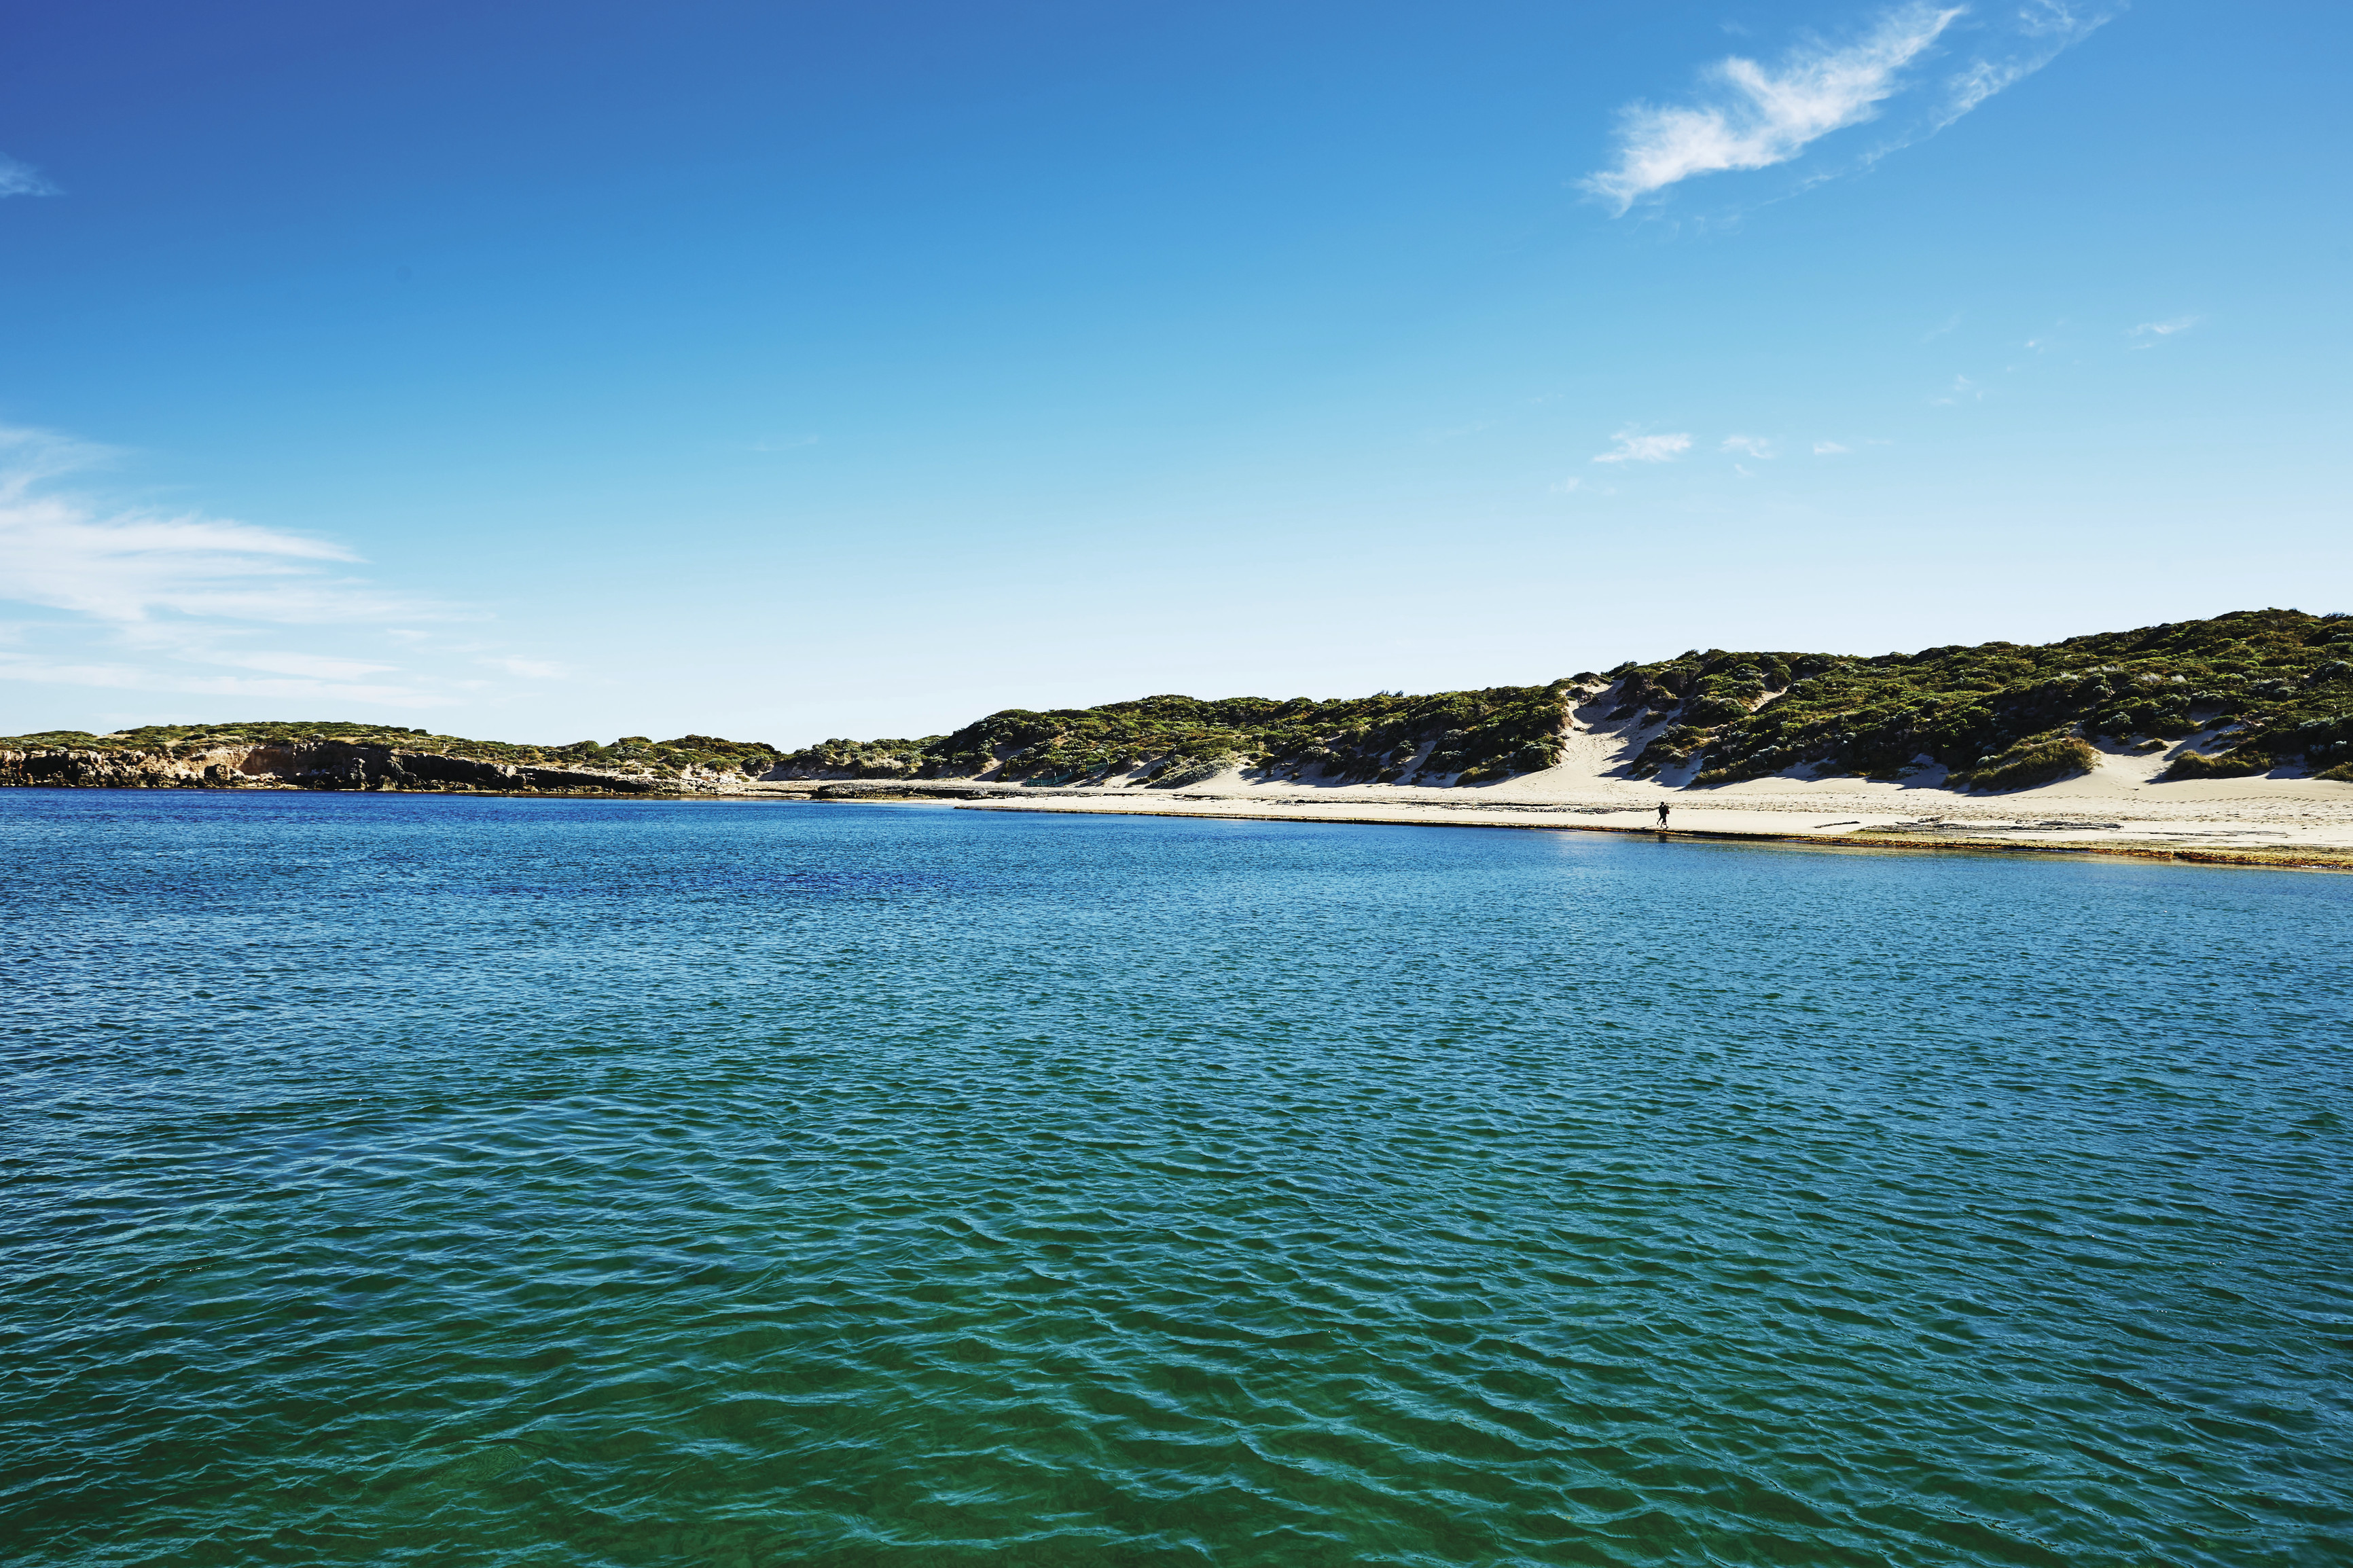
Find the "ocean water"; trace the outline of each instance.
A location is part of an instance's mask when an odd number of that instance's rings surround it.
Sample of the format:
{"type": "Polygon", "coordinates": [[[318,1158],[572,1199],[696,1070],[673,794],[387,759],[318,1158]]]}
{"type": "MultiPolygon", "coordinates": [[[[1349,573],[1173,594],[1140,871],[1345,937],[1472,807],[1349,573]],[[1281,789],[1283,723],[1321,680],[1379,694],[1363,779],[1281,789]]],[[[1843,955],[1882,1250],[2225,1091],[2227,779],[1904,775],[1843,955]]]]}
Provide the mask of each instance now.
{"type": "Polygon", "coordinates": [[[2353,1561],[2353,878],[2051,858],[1807,852],[1535,832],[1014,816],[922,807],[1,790],[0,1559],[11,1564],[2337,1564],[2353,1561]]]}

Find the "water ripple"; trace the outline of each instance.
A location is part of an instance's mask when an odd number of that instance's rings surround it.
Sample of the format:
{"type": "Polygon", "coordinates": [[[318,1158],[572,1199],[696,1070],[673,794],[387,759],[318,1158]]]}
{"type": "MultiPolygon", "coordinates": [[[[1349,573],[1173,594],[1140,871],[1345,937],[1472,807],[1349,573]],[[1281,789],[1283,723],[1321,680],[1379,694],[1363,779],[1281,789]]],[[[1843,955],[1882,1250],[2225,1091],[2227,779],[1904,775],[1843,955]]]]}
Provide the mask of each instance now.
{"type": "Polygon", "coordinates": [[[2025,858],[1807,854],[1460,831],[670,804],[0,792],[7,1042],[0,1123],[0,1538],[24,1564],[2337,1564],[2353,1535],[2353,1200],[2347,879],[2025,858]]]}

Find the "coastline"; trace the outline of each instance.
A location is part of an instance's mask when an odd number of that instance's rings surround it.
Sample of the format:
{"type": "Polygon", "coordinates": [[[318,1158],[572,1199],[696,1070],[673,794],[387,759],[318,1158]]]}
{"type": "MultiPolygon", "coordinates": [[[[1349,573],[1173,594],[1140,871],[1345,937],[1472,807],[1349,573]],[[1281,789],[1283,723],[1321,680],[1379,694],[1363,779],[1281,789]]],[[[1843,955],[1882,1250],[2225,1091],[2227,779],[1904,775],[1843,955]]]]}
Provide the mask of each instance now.
{"type": "MultiPolygon", "coordinates": [[[[375,784],[354,789],[251,778],[219,789],[224,793],[353,794],[724,805],[811,803],[888,805],[932,804],[962,810],[1366,826],[1467,827],[1593,833],[1798,849],[2085,855],[2250,868],[2353,872],[2353,786],[2309,780],[2233,781],[2239,793],[2218,796],[2215,784],[2181,786],[2202,795],[2134,801],[2116,815],[2083,810],[2056,786],[1988,798],[1906,787],[1908,812],[1889,812],[1883,802],[1846,794],[1752,795],[1733,785],[1698,796],[1672,788],[1651,788],[1647,800],[1514,798],[1504,789],[1464,799],[1454,791],[1334,788],[1327,792],[1190,790],[1147,795],[962,781],[794,781],[702,788],[375,784]],[[1671,805],[1670,826],[1661,831],[1654,815],[1660,798],[1671,805]],[[2271,787],[2246,794],[2250,783],[2271,787]]],[[[60,784],[43,781],[16,788],[150,790],[155,784],[60,784]]]]}
{"type": "Polygon", "coordinates": [[[1247,820],[1512,827],[1656,835],[1659,806],[1670,809],[1669,837],[1853,849],[2091,853],[2199,864],[2353,870],[2353,783],[2313,776],[2316,767],[2284,767],[2226,776],[2171,777],[2180,758],[2211,743],[2209,731],[2171,742],[2092,737],[2080,741],[2081,770],[2046,783],[1995,792],[1970,788],[1925,754],[1886,774],[1867,777],[1799,763],[1776,774],[1702,784],[1702,755],[1644,773],[1640,760],[1673,721],[1615,706],[1620,686],[1564,706],[1556,763],[1490,783],[1458,779],[1434,785],[1346,781],[1345,772],[1319,766],[1243,768],[1237,760],[1173,788],[1137,766],[1085,784],[1040,786],[958,779],[761,781],[753,789],[832,800],[954,799],[973,809],[1225,817],[1247,820]]]}
{"type": "MultiPolygon", "coordinates": [[[[1609,834],[1676,841],[1736,843],[1783,848],[2085,855],[2261,868],[2353,872],[2353,846],[2199,846],[2102,835],[2062,838],[2054,829],[2011,835],[1992,831],[1942,834],[1930,832],[1767,830],[1610,824],[1505,816],[1495,812],[1401,810],[1380,813],[1269,809],[1265,805],[1198,806],[1138,805],[1129,807],[1067,800],[1055,802],[997,802],[959,804],[958,810],[1050,814],[1139,816],[1316,824],[1463,827],[1609,834]]],[[[916,797],[872,797],[874,805],[916,797]]]]}
{"type": "Polygon", "coordinates": [[[1656,808],[1663,801],[1671,809],[1668,838],[1883,850],[2086,853],[2214,865],[2353,871],[2353,785],[2295,777],[2156,784],[2138,757],[2097,774],[1999,795],[1972,795],[1930,784],[1859,780],[1769,780],[1697,790],[1609,778],[1538,775],[1472,792],[1370,786],[1266,785],[1233,774],[1174,793],[1113,788],[1040,790],[956,781],[861,782],[760,787],[759,795],[874,804],[931,800],[966,809],[1390,826],[1455,826],[1657,836],[1656,808]]]}
{"type": "Polygon", "coordinates": [[[2353,784],[2294,773],[2160,782],[2164,754],[2105,745],[2091,771],[2039,786],[1994,794],[1952,789],[1939,768],[1918,768],[1894,778],[1780,775],[1706,786],[1672,774],[1634,778],[1625,762],[1641,736],[1588,720],[1570,725],[1560,764],[1491,784],[1422,785],[1283,778],[1231,765],[1173,789],[1141,773],[1090,784],[1041,785],[977,779],[764,778],[696,767],[660,774],[509,763],[344,742],[206,748],[178,754],[0,753],[0,784],[31,787],[305,791],[725,802],[818,801],[877,804],[934,801],[970,809],[1390,826],[1451,826],[1656,835],[1659,805],[1670,809],[1669,838],[1870,850],[2087,853],[2185,863],[2296,869],[2353,870],[2353,784]]]}

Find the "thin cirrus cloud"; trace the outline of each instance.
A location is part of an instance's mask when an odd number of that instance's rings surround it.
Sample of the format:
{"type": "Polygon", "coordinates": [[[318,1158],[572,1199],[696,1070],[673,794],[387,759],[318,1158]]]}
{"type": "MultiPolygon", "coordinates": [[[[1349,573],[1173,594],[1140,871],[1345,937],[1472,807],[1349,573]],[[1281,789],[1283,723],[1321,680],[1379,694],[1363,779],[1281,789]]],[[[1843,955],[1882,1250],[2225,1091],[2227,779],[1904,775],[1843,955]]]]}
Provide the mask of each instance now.
{"type": "Polygon", "coordinates": [[[1810,41],[1788,51],[1775,66],[1733,56],[1705,68],[1695,100],[1681,104],[1634,103],[1620,110],[1615,165],[1585,178],[1582,187],[1613,205],[1621,216],[1638,201],[1696,175],[1772,167],[1799,158],[1814,143],[1836,132],[1879,119],[1899,100],[1906,111],[1892,134],[1862,154],[1863,163],[1945,127],[2048,61],[2105,21],[2112,10],[2073,7],[2061,0],[2037,0],[1978,19],[1968,5],[1936,6],[1915,2],[1883,12],[1848,43],[1810,41]]]}
{"type": "MultiPolygon", "coordinates": [[[[1590,461],[1602,464],[1662,463],[1672,460],[1693,447],[1694,438],[1690,433],[1641,434],[1630,426],[1614,434],[1615,447],[1594,457],[1590,461]]],[[[1725,435],[1715,448],[1717,453],[1739,458],[1773,460],[1780,455],[1771,438],[1741,434],[1725,435]]],[[[1836,440],[1821,439],[1810,443],[1813,455],[1820,457],[1849,454],[1853,448],[1836,440]]],[[[1556,492],[1566,493],[1578,489],[1584,481],[1573,479],[1551,487],[1556,492]]],[[[1734,467],[1746,476],[1748,471],[1736,461],[1734,467]]],[[[1865,445],[1883,444],[1869,440],[1865,445]]]]}
{"type": "Polygon", "coordinates": [[[0,582],[5,597],[111,623],[135,625],[162,614],[296,624],[375,617],[394,606],[395,600],[345,576],[327,574],[325,568],[356,561],[351,552],[330,542],[228,520],[104,508],[85,498],[49,490],[47,482],[98,460],[102,449],[45,432],[0,428],[0,582]]]}
{"type": "Polygon", "coordinates": [[[2142,323],[2129,330],[2126,336],[2164,338],[2187,331],[2197,325],[2201,318],[2194,316],[2183,316],[2163,321],[2142,323]]]}
{"type": "Polygon", "coordinates": [[[1689,433],[1638,434],[1630,429],[1617,432],[1612,438],[1617,444],[1611,450],[1595,456],[1591,460],[1596,463],[1614,464],[1629,462],[1658,463],[1670,460],[1691,447],[1693,438],[1689,433]]]}
{"type": "Polygon", "coordinates": [[[5,154],[0,154],[0,198],[23,195],[47,195],[58,194],[57,188],[31,166],[5,154]]]}
{"type": "Polygon", "coordinates": [[[44,431],[0,427],[0,598],[49,614],[11,626],[0,679],[152,691],[246,697],[330,697],[413,705],[438,700],[431,683],[406,677],[394,664],[308,648],[284,649],[255,645],[289,627],[329,627],[341,634],[396,619],[445,618],[461,613],[385,591],[352,574],[358,557],[334,542],[227,519],[117,506],[57,487],[58,479],[94,467],[108,456],[103,448],[44,431]]]}

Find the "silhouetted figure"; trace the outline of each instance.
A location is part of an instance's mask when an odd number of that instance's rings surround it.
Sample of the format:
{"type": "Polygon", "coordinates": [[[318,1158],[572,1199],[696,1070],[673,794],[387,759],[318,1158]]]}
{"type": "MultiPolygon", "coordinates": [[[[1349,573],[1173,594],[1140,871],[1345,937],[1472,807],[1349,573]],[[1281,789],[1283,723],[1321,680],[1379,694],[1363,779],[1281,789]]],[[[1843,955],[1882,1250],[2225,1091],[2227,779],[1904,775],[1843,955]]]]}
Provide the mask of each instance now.
{"type": "Polygon", "coordinates": [[[1668,830],[1670,804],[1662,800],[1657,806],[1657,829],[1662,832],[1668,830]]]}

